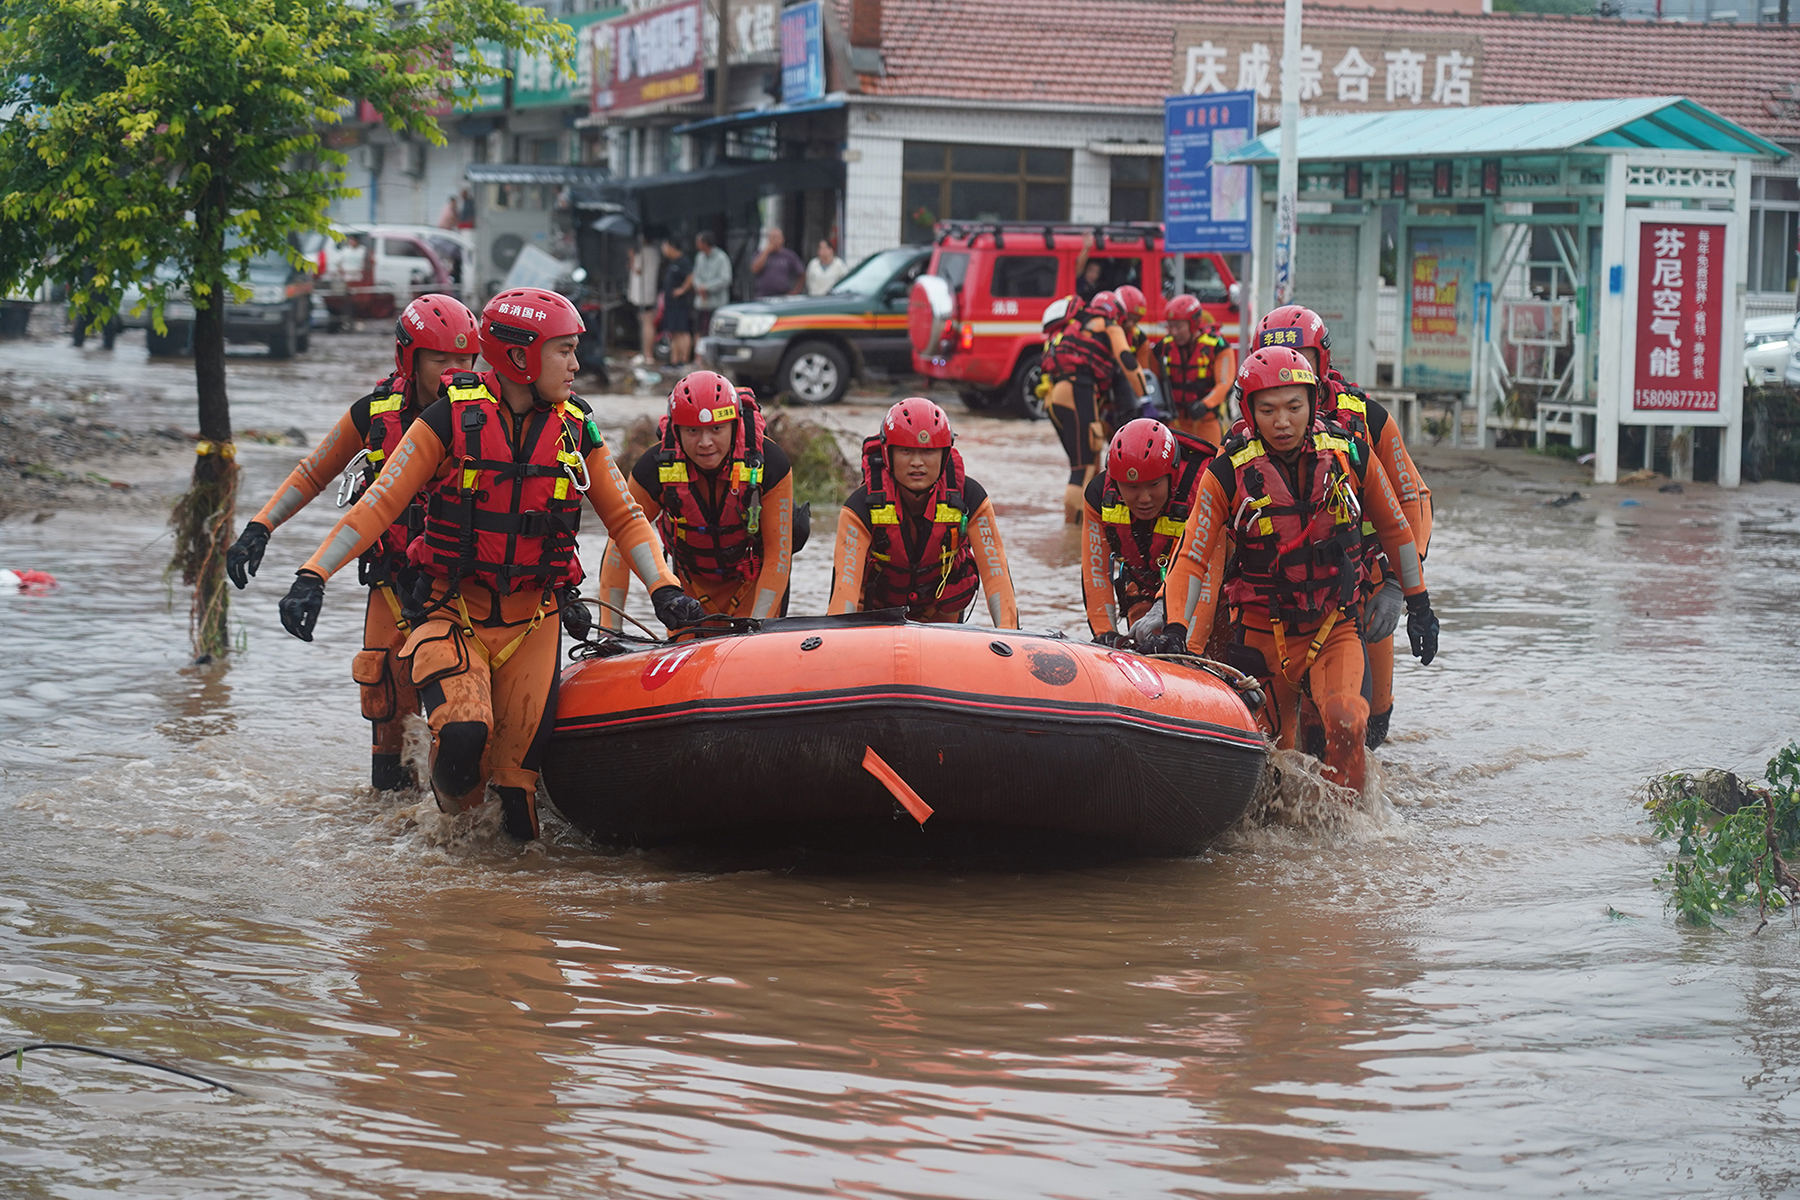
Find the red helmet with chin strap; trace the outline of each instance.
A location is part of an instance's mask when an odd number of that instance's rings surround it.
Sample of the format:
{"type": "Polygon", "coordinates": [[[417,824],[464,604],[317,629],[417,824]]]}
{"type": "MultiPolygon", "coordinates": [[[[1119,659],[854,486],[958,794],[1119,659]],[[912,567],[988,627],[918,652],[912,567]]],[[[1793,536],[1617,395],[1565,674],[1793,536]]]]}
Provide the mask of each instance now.
{"type": "Polygon", "coordinates": [[[1254,427],[1252,399],[1257,392],[1273,388],[1300,385],[1307,386],[1312,416],[1318,412],[1318,378],[1305,358],[1297,350],[1282,346],[1256,348],[1244,361],[1236,377],[1242,417],[1254,427]]]}
{"type": "Polygon", "coordinates": [[[1200,301],[1193,295],[1184,293],[1171,299],[1165,308],[1165,323],[1177,320],[1188,321],[1198,333],[1204,320],[1204,312],[1200,301]]]}
{"type": "Polygon", "coordinates": [[[478,353],[478,324],[473,314],[458,300],[445,294],[425,294],[408,304],[396,321],[395,365],[398,373],[410,377],[413,373],[415,352],[421,349],[455,355],[474,355],[478,353]]]}
{"type": "Polygon", "coordinates": [[[1179,447],[1172,432],[1160,422],[1151,418],[1138,418],[1128,423],[1115,434],[1109,447],[1106,467],[1108,478],[1117,483],[1144,484],[1171,475],[1180,461],[1179,447]]]}
{"type": "Polygon", "coordinates": [[[1122,308],[1124,316],[1140,321],[1147,315],[1147,301],[1143,292],[1136,286],[1127,284],[1116,289],[1114,293],[1122,308]]]}
{"type": "Polygon", "coordinates": [[[543,345],[551,339],[585,332],[585,324],[575,306],[561,294],[539,288],[518,288],[497,293],[483,308],[479,336],[482,357],[503,377],[519,384],[534,384],[543,374],[543,345]],[[515,347],[524,351],[525,367],[521,372],[507,352],[515,347]]]}
{"type": "Polygon", "coordinates": [[[1101,316],[1116,322],[1123,314],[1124,310],[1116,293],[1112,291],[1102,291],[1095,294],[1086,304],[1088,314],[1101,316]]]}
{"type": "Polygon", "coordinates": [[[732,421],[740,415],[738,390],[721,374],[710,371],[696,371],[677,382],[669,397],[668,414],[672,425],[694,427],[732,421]]]}
{"type": "Polygon", "coordinates": [[[950,448],[954,442],[947,417],[942,408],[928,399],[920,397],[909,397],[891,407],[883,422],[882,436],[885,445],[912,448],[950,448]]]}
{"type": "Polygon", "coordinates": [[[1255,347],[1285,347],[1297,350],[1309,347],[1316,351],[1319,359],[1317,373],[1323,378],[1330,370],[1330,339],[1328,329],[1320,316],[1314,311],[1299,305],[1285,305],[1272,310],[1262,318],[1258,325],[1255,347]]]}

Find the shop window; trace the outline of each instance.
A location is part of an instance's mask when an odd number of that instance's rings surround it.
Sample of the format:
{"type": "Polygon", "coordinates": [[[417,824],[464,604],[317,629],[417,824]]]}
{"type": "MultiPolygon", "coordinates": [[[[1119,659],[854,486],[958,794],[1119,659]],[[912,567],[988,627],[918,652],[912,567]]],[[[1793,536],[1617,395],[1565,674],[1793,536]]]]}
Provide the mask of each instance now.
{"type": "Polygon", "coordinates": [[[1110,158],[1111,189],[1110,196],[1110,219],[1115,222],[1161,220],[1163,161],[1160,157],[1115,155],[1110,158]]]}
{"type": "Polygon", "coordinates": [[[911,243],[929,242],[935,222],[947,219],[978,221],[1067,221],[1069,213],[1070,152],[1065,150],[908,141],[903,147],[903,197],[902,240],[911,243]]]}
{"type": "Polygon", "coordinates": [[[1768,293],[1792,292],[1796,291],[1798,261],[1796,255],[1800,248],[1800,180],[1789,178],[1753,178],[1750,218],[1749,270],[1747,283],[1748,291],[1768,293]]]}
{"type": "Polygon", "coordinates": [[[994,258],[993,274],[989,290],[992,297],[1037,298],[1050,298],[1056,295],[1059,260],[1055,255],[1031,256],[1004,255],[994,258]]]}

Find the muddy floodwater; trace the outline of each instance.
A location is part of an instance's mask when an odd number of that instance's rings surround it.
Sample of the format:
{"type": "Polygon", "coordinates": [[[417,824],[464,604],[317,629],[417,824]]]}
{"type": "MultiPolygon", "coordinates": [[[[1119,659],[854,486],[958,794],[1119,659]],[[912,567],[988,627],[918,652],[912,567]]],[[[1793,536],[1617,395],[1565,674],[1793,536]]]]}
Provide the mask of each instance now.
{"type": "MultiPolygon", "coordinates": [[[[43,1040],[100,1046],[189,1067],[239,1088],[233,1096],[130,1065],[49,1052],[0,1063],[0,1195],[11,1197],[1023,1197],[1288,1195],[1785,1196],[1800,1190],[1800,933],[1789,920],[1696,932],[1671,921],[1653,880],[1668,851],[1651,841],[1632,793],[1654,771],[1713,765],[1750,772],[1800,729],[1800,487],[1590,487],[1576,469],[1525,454],[1419,450],[1438,513],[1427,578],[1443,625],[1443,654],[1428,670],[1401,656],[1394,740],[1377,755],[1382,796],[1341,828],[1239,830],[1200,860],[922,864],[796,859],[729,871],[675,856],[598,851],[551,815],[544,842],[520,850],[487,820],[445,820],[419,795],[379,798],[367,791],[367,736],[348,669],[363,609],[353,577],[333,581],[314,645],[280,631],[275,601],[336,516],[327,496],[281,530],[232,616],[243,643],[228,667],[189,665],[184,601],[165,584],[164,508],[192,461],[181,447],[93,469],[130,487],[95,486],[0,520],[0,567],[53,571],[56,591],[0,600],[0,1049],[43,1040]]],[[[995,497],[1026,626],[1082,630],[1074,535],[1061,524],[1062,455],[1048,426],[965,414],[949,400],[969,470],[995,497]]],[[[148,361],[137,333],[110,353],[43,340],[7,344],[0,365],[8,420],[193,429],[191,365],[148,361]]],[[[238,428],[319,435],[382,369],[377,335],[320,336],[302,361],[232,355],[232,405],[238,428]]],[[[241,524],[302,452],[245,440],[241,524]]],[[[794,611],[821,611],[828,589],[830,522],[796,563],[794,611]]],[[[886,394],[867,391],[826,414],[843,430],[873,430],[886,394]]],[[[616,430],[659,403],[650,393],[598,399],[603,426],[616,430]]],[[[595,570],[604,535],[587,532],[582,557],[595,570]]]]}

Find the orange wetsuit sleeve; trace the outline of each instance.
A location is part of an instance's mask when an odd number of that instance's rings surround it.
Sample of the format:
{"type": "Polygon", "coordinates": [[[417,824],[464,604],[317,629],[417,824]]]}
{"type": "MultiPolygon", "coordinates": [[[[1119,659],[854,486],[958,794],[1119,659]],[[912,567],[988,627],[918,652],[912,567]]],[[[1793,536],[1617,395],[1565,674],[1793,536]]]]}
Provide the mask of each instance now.
{"type": "Polygon", "coordinates": [[[871,532],[854,511],[846,506],[840,510],[833,555],[833,585],[827,608],[828,614],[853,613],[862,610],[864,578],[872,537],[871,532]]]}
{"type": "Polygon", "coordinates": [[[439,437],[425,422],[415,420],[363,496],[349,509],[302,569],[327,579],[375,543],[418,493],[426,488],[439,473],[447,452],[439,437]]]}
{"type": "Polygon", "coordinates": [[[1373,456],[1380,462],[1408,520],[1421,562],[1427,557],[1432,521],[1430,492],[1403,442],[1397,422],[1384,410],[1371,403],[1370,408],[1381,412],[1381,427],[1377,433],[1373,456]]]}
{"type": "Polygon", "coordinates": [[[1140,345],[1136,347],[1135,354],[1139,368],[1150,371],[1154,374],[1160,374],[1159,365],[1155,352],[1156,340],[1147,337],[1140,345]]]}
{"type": "Polygon", "coordinates": [[[295,468],[252,520],[273,531],[317,497],[334,477],[340,475],[364,445],[363,435],[358,431],[350,413],[346,411],[322,440],[295,468]]]}
{"type": "MultiPolygon", "coordinates": [[[[616,633],[622,631],[624,618],[616,609],[621,610],[625,607],[632,572],[617,542],[609,540],[603,560],[598,583],[598,599],[613,608],[601,608],[598,622],[603,628],[616,633]]],[[[654,522],[661,514],[660,506],[635,478],[627,477],[627,486],[648,521],[654,522]]]]}
{"type": "Polygon", "coordinates": [[[792,565],[793,477],[791,472],[763,495],[760,534],[762,541],[762,566],[756,582],[756,593],[750,615],[756,618],[767,618],[779,615],[782,599],[789,587],[792,565]]]}
{"type": "Polygon", "coordinates": [[[991,499],[984,500],[971,518],[968,527],[984,593],[987,598],[991,618],[996,628],[1013,629],[1019,628],[1016,598],[991,499]]]}
{"type": "Polygon", "coordinates": [[[1108,632],[1117,632],[1117,609],[1111,581],[1112,559],[1101,516],[1092,503],[1083,501],[1083,545],[1082,578],[1084,603],[1091,631],[1095,636],[1108,632]]]}
{"type": "MultiPolygon", "coordinates": [[[[1228,346],[1221,349],[1215,357],[1213,367],[1214,388],[1203,400],[1204,407],[1217,409],[1223,406],[1235,381],[1237,370],[1237,351],[1228,346]]],[[[1233,419],[1232,414],[1226,413],[1223,417],[1223,423],[1228,431],[1233,419]]]]}
{"type": "Polygon", "coordinates": [[[1126,375],[1134,393],[1141,397],[1144,393],[1143,382],[1137,371],[1137,360],[1135,352],[1121,327],[1116,324],[1108,324],[1105,329],[1114,353],[1114,359],[1126,375]]]}
{"type": "Polygon", "coordinates": [[[587,495],[590,504],[606,526],[609,537],[609,547],[618,546],[624,560],[652,593],[666,586],[681,586],[665,561],[659,537],[626,482],[605,444],[601,443],[589,451],[585,460],[590,483],[587,495]]]}
{"type": "Polygon", "coordinates": [[[1419,557],[1405,513],[1383,469],[1365,470],[1360,489],[1364,520],[1372,524],[1390,563],[1398,573],[1404,594],[1409,596],[1425,591],[1419,557]]]}
{"type": "Polygon", "coordinates": [[[1194,653],[1203,653],[1212,629],[1221,588],[1225,555],[1228,498],[1217,476],[1210,470],[1204,471],[1180,542],[1175,551],[1165,583],[1165,618],[1168,623],[1186,625],[1190,649],[1194,653]]]}

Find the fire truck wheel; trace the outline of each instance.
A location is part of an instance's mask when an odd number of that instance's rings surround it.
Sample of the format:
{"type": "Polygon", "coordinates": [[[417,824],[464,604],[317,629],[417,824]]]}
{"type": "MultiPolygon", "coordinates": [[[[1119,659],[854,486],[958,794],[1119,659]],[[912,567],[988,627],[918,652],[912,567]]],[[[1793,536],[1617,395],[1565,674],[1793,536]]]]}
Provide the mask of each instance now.
{"type": "Polygon", "coordinates": [[[1013,374],[1011,382],[1005,390],[1005,408],[1016,415],[1029,420],[1039,420],[1046,416],[1045,401],[1035,393],[1041,374],[1040,355],[1028,351],[1021,359],[1013,374]]]}
{"type": "Polygon", "coordinates": [[[793,348],[783,360],[777,375],[780,390],[791,394],[801,403],[816,405],[837,403],[847,391],[851,378],[850,364],[845,354],[829,342],[814,341],[803,343],[793,348]]]}

